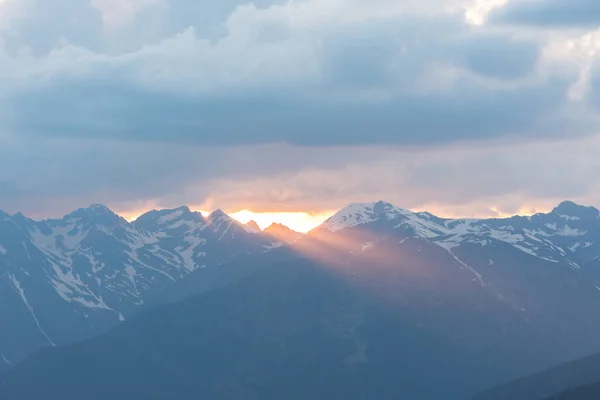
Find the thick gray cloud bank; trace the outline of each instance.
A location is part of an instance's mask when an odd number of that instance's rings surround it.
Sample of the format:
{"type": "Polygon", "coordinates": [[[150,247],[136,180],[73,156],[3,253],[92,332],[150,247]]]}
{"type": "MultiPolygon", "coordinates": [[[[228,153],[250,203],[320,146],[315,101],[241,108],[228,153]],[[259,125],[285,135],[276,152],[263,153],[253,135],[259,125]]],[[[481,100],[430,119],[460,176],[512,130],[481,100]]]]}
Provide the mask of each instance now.
{"type": "MultiPolygon", "coordinates": [[[[59,213],[90,202],[104,202],[123,210],[153,206],[175,206],[185,203],[229,208],[330,209],[374,192],[393,198],[396,190],[420,187],[398,204],[415,207],[445,198],[456,207],[478,196],[478,186],[464,185],[460,196],[438,181],[441,175],[454,182],[473,181],[480,162],[491,175],[494,170],[520,174],[507,166],[523,147],[546,146],[546,161],[560,156],[597,135],[600,90],[597,60],[600,38],[584,14],[592,14],[597,2],[466,0],[307,0],[223,1],[187,0],[0,0],[0,209],[42,215],[59,213]],[[413,149],[453,162],[456,148],[480,149],[506,142],[514,146],[489,162],[470,153],[468,168],[453,164],[455,169],[414,167],[413,149]],[[373,177],[356,173],[357,165],[369,169],[390,187],[373,187],[373,177]],[[571,24],[583,27],[575,32],[546,27],[571,24]],[[526,22],[546,29],[519,26],[526,22]],[[406,163],[391,163],[400,156],[406,163]],[[559,139],[561,148],[549,146],[559,139]],[[455,170],[456,176],[439,173],[455,170]]],[[[514,209],[516,200],[568,197],[573,186],[553,184],[555,192],[531,191],[532,183],[506,173],[502,184],[487,192],[487,200],[503,193],[514,209]]],[[[526,165],[532,181],[546,181],[546,166],[526,165]]]]}
{"type": "Polygon", "coordinates": [[[556,122],[546,117],[558,113],[573,76],[535,77],[542,42],[511,33],[471,28],[461,13],[440,12],[422,15],[409,9],[395,11],[393,1],[378,1],[370,8],[353,1],[305,1],[282,3],[270,2],[239,4],[226,2],[214,7],[205,1],[128,0],[123,2],[59,0],[58,4],[31,0],[3,0],[6,5],[24,3],[20,12],[4,23],[4,67],[0,69],[8,82],[5,102],[11,111],[5,126],[22,135],[115,138],[131,141],[164,141],[211,145],[226,145],[279,142],[312,145],[388,143],[411,144],[485,138],[507,135],[536,135],[541,129],[551,136],[556,122]]]}

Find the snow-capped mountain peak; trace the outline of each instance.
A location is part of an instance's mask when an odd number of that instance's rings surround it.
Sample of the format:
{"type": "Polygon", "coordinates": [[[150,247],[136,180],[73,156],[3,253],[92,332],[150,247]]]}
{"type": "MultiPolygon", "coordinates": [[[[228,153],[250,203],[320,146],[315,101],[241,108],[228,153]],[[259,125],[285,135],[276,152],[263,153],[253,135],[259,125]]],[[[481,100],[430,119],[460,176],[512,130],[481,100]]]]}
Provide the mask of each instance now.
{"type": "Polygon", "coordinates": [[[212,212],[209,215],[207,219],[210,221],[214,222],[219,221],[229,221],[233,220],[230,216],[220,209],[217,209],[212,212]]]}
{"type": "Polygon", "coordinates": [[[111,216],[117,214],[107,207],[101,204],[93,204],[88,207],[77,209],[66,216],[78,216],[97,217],[101,217],[109,215],[111,216]]]}
{"type": "Polygon", "coordinates": [[[127,221],[105,206],[100,204],[94,204],[86,208],[81,208],[76,210],[59,220],[46,220],[46,222],[52,225],[64,225],[79,221],[83,224],[88,225],[99,225],[107,227],[114,227],[128,224],[127,221]]]}
{"type": "Polygon", "coordinates": [[[22,215],[0,214],[0,303],[12,305],[25,315],[15,319],[2,319],[11,314],[0,313],[0,325],[8,329],[4,340],[0,340],[0,352],[11,362],[17,362],[38,348],[49,343],[63,344],[88,337],[128,318],[164,287],[182,280],[193,271],[227,262],[237,256],[259,253],[281,244],[279,240],[260,231],[251,230],[219,210],[205,218],[201,213],[193,212],[187,207],[150,211],[130,223],[103,206],[95,205],[72,212],[61,219],[34,221],[22,215]],[[20,339],[23,332],[27,332],[31,340],[20,339]]]}
{"type": "Polygon", "coordinates": [[[154,232],[172,229],[178,229],[185,226],[186,228],[195,230],[202,229],[208,224],[206,220],[199,212],[192,212],[186,205],[175,209],[153,210],[146,213],[136,219],[133,223],[134,226],[139,229],[143,229],[150,232],[154,232]]]}
{"type": "Polygon", "coordinates": [[[446,249],[450,249],[466,244],[477,244],[481,246],[502,242],[510,245],[522,252],[543,260],[555,263],[565,263],[575,268],[581,268],[581,263],[600,259],[600,213],[596,208],[581,206],[569,201],[563,202],[550,213],[524,217],[518,216],[502,219],[445,219],[426,212],[412,212],[382,201],[374,203],[353,203],[341,210],[313,231],[317,233],[323,231],[334,233],[341,230],[359,228],[365,231],[370,231],[379,236],[388,236],[411,237],[428,240],[446,249]]]}
{"type": "Polygon", "coordinates": [[[415,214],[411,211],[402,209],[386,202],[380,201],[372,203],[351,203],[335,214],[323,223],[320,227],[333,232],[377,221],[382,219],[387,220],[392,220],[401,216],[405,216],[415,214]]]}

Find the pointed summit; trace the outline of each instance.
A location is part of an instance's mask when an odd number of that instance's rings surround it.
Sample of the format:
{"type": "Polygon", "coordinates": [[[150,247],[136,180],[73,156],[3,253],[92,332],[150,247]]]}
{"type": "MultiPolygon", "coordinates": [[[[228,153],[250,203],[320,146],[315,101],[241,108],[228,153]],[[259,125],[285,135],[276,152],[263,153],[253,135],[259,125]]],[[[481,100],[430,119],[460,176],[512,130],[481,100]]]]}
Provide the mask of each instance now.
{"type": "Polygon", "coordinates": [[[378,201],[373,203],[352,203],[339,211],[323,223],[321,227],[332,231],[336,231],[355,226],[373,222],[382,219],[391,220],[403,216],[414,214],[412,211],[402,209],[390,203],[382,201],[378,201]]]}
{"type": "Polygon", "coordinates": [[[257,223],[253,220],[252,220],[245,224],[244,225],[245,227],[254,232],[260,232],[261,230],[257,223]]]}
{"type": "Polygon", "coordinates": [[[182,206],[172,210],[174,211],[181,212],[185,214],[191,213],[191,211],[188,206],[182,206]]]}
{"type": "Polygon", "coordinates": [[[126,220],[118,215],[107,207],[101,204],[93,204],[88,207],[78,209],[64,217],[63,220],[67,220],[80,219],[95,224],[106,226],[110,226],[123,225],[128,224],[126,220]]]}
{"type": "Polygon", "coordinates": [[[72,213],[70,214],[84,214],[84,213],[88,215],[104,215],[108,214],[110,215],[114,215],[115,213],[106,206],[101,204],[93,204],[85,208],[80,208],[72,213]]]}
{"type": "Polygon", "coordinates": [[[93,204],[92,204],[87,208],[92,210],[107,211],[112,212],[108,207],[102,204],[97,203],[93,204]]]}
{"type": "Polygon", "coordinates": [[[199,213],[192,212],[187,206],[183,206],[173,209],[152,210],[138,217],[133,223],[137,227],[152,232],[168,227],[172,227],[176,228],[185,223],[189,223],[203,225],[205,221],[204,217],[199,213]]]}
{"type": "Polygon", "coordinates": [[[572,201],[562,201],[558,206],[553,209],[552,213],[565,217],[572,219],[596,219],[600,217],[600,211],[593,207],[589,206],[585,206],[579,205],[572,201]]]}
{"type": "Polygon", "coordinates": [[[281,241],[289,243],[293,242],[303,236],[303,234],[295,231],[291,229],[285,225],[277,223],[273,223],[268,227],[264,231],[264,232],[277,239],[281,241]]]}
{"type": "Polygon", "coordinates": [[[213,211],[208,217],[209,220],[213,221],[221,219],[232,219],[225,212],[220,209],[216,209],[218,210],[213,211]]]}

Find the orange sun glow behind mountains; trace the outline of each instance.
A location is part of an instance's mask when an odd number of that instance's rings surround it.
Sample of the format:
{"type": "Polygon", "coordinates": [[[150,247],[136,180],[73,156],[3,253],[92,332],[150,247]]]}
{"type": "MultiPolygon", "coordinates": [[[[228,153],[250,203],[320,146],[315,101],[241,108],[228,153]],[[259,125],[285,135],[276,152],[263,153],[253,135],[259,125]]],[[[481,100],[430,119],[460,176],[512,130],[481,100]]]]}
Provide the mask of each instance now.
{"type": "Polygon", "coordinates": [[[271,212],[257,213],[247,210],[242,210],[228,214],[233,218],[244,224],[250,221],[255,221],[261,229],[265,229],[273,223],[278,223],[286,226],[295,231],[305,233],[318,226],[336,212],[309,213],[303,212],[271,212]]]}
{"type": "MultiPolygon", "coordinates": [[[[274,223],[282,224],[297,232],[306,233],[319,225],[336,212],[334,211],[314,213],[302,212],[255,212],[247,210],[234,211],[227,214],[241,223],[245,224],[251,221],[255,221],[262,230],[274,223]]],[[[154,207],[126,212],[119,212],[119,214],[129,221],[133,221],[141,215],[154,207]]],[[[192,210],[197,211],[206,216],[210,214],[210,212],[192,207],[190,207],[192,210]]]]}

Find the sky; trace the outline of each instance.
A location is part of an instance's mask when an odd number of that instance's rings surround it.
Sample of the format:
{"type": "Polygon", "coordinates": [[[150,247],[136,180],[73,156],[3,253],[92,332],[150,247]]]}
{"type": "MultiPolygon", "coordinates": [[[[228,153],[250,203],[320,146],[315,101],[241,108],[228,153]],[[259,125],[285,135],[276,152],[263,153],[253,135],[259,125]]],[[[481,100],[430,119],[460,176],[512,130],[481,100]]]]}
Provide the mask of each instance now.
{"type": "Polygon", "coordinates": [[[196,210],[222,209],[243,219],[253,215],[263,225],[275,219],[304,230],[349,203],[385,200],[405,208],[429,211],[442,216],[486,217],[544,212],[566,199],[600,207],[600,3],[596,0],[289,0],[0,0],[0,209],[39,218],[60,216],[93,203],[102,203],[130,219],[153,208],[174,208],[185,204],[196,210]]]}

